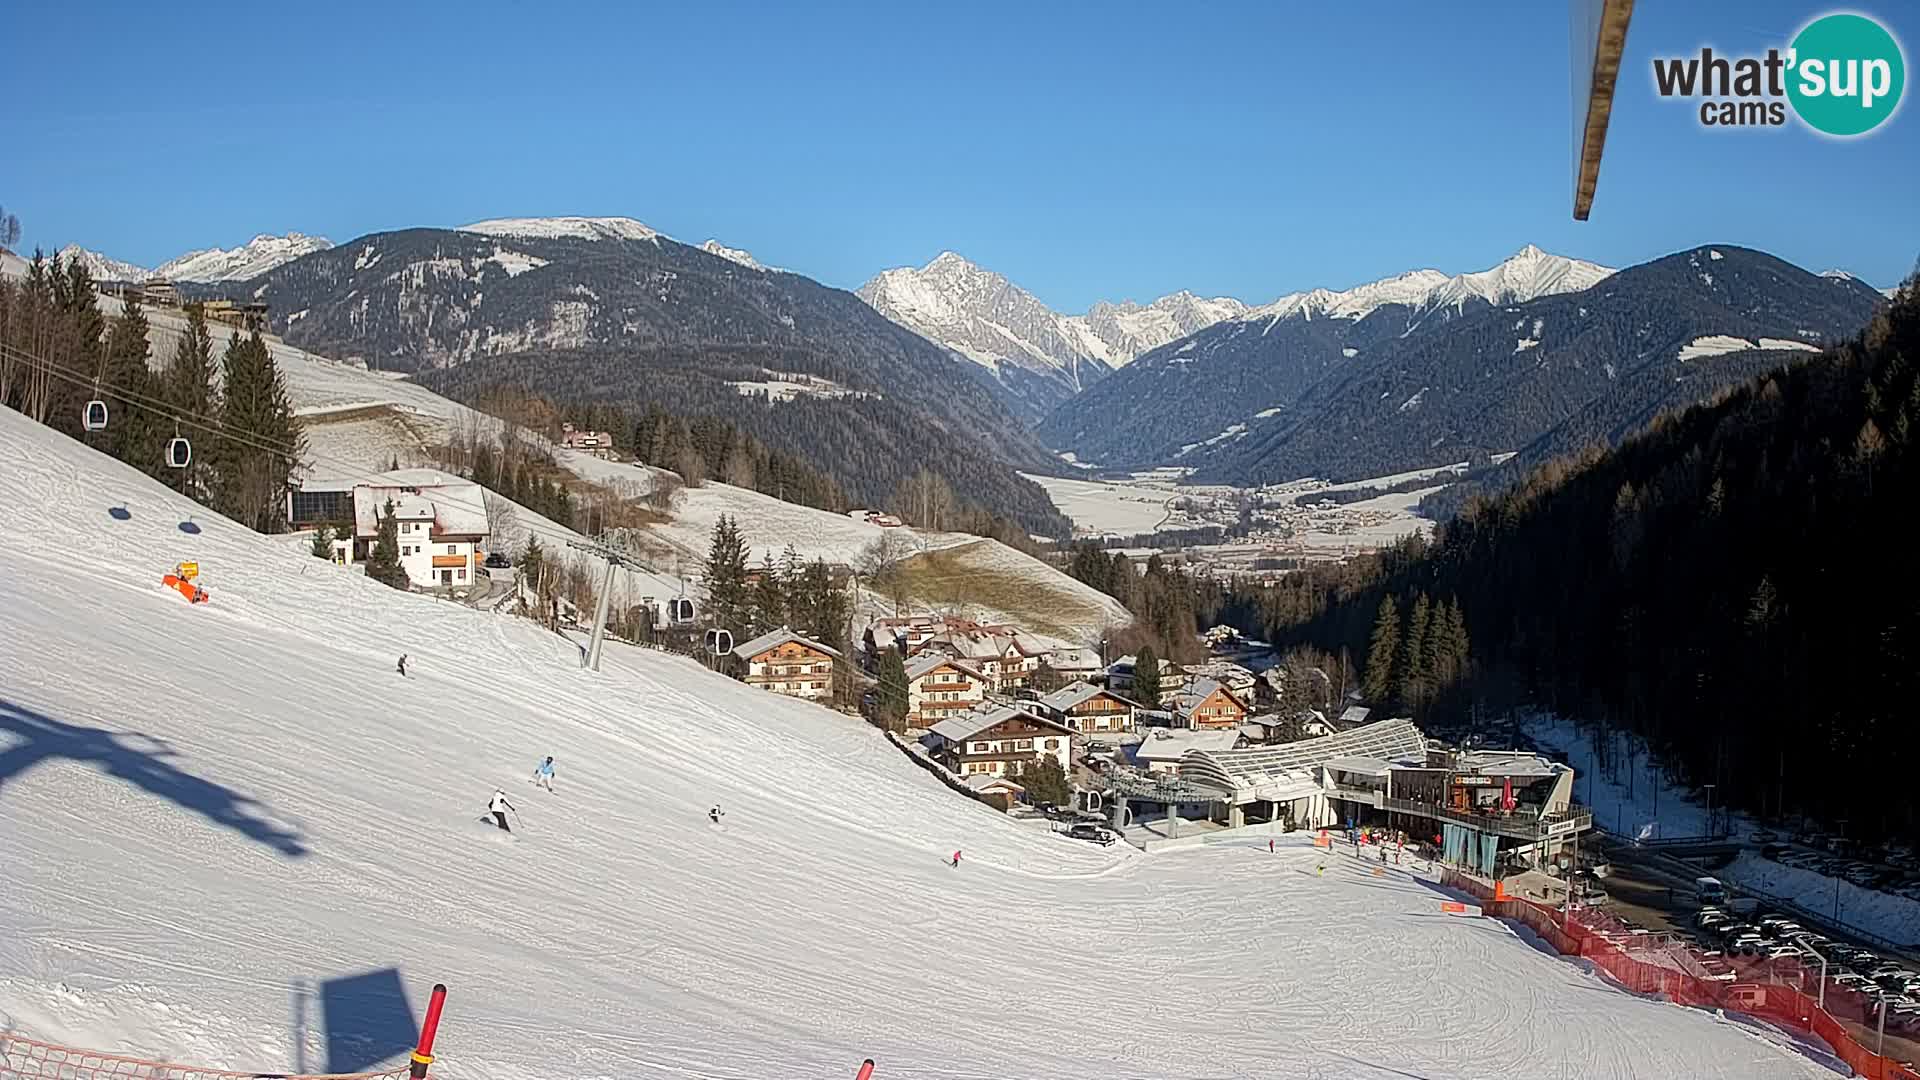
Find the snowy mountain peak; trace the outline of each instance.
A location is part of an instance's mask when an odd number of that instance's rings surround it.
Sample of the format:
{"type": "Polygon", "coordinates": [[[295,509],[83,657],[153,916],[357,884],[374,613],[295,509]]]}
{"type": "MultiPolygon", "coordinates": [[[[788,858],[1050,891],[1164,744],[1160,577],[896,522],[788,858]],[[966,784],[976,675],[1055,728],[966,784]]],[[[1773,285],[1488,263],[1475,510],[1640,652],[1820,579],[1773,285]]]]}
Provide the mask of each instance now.
{"type": "Polygon", "coordinates": [[[1489,270],[1451,276],[1431,268],[1418,269],[1337,292],[1322,288],[1287,295],[1245,313],[1243,319],[1327,318],[1360,319],[1386,305],[1400,305],[1417,311],[1460,306],[1474,300],[1496,305],[1519,303],[1542,296],[1584,290],[1614,272],[1609,268],[1547,252],[1529,243],[1489,270]]]}
{"type": "Polygon", "coordinates": [[[308,254],[329,249],[333,245],[326,238],[289,231],[285,236],[257,235],[245,244],[232,249],[213,248],[189,252],[156,268],[155,275],[177,281],[204,282],[250,279],[308,254]]]}
{"type": "Polygon", "coordinates": [[[700,245],[700,250],[750,269],[765,270],[769,269],[760,263],[746,250],[727,246],[714,239],[708,239],[700,245]]]}
{"type": "Polygon", "coordinates": [[[56,257],[69,262],[77,260],[87,267],[89,273],[94,281],[143,281],[152,276],[152,272],[133,264],[117,260],[71,243],[57,252],[56,257]]]}
{"type": "Polygon", "coordinates": [[[458,231],[472,232],[501,237],[566,238],[593,240],[611,239],[657,241],[663,234],[636,220],[625,217],[565,217],[489,219],[460,227],[458,231]]]}
{"type": "Polygon", "coordinates": [[[1098,301],[1086,314],[1068,316],[1055,311],[1007,279],[948,249],[919,268],[903,267],[882,271],[858,290],[858,295],[891,320],[992,371],[1004,381],[1003,364],[1047,375],[1070,391],[1083,388],[1085,377],[1097,377],[1160,345],[1246,311],[1245,305],[1229,297],[1202,298],[1184,290],[1147,303],[1098,301]]]}

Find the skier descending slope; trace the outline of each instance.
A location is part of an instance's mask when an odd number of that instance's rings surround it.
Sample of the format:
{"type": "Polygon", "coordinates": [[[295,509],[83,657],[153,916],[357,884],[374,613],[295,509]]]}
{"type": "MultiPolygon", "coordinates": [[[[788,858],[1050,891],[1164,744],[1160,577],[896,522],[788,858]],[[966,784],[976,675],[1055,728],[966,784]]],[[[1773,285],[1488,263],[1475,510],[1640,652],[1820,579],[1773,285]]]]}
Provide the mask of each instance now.
{"type": "Polygon", "coordinates": [[[714,805],[708,812],[710,822],[716,825],[720,823],[724,813],[718,805],[714,805]]]}
{"type": "Polygon", "coordinates": [[[507,812],[515,809],[506,798],[503,790],[497,789],[489,802],[487,809],[492,816],[499,829],[506,832],[512,831],[508,823],[507,812]]]}
{"type": "Polygon", "coordinates": [[[543,786],[552,794],[553,788],[554,770],[553,757],[549,756],[534,770],[531,782],[538,786],[543,786]]]}
{"type": "Polygon", "coordinates": [[[397,665],[397,673],[403,677],[407,677],[407,672],[408,656],[403,653],[399,658],[397,665]]]}

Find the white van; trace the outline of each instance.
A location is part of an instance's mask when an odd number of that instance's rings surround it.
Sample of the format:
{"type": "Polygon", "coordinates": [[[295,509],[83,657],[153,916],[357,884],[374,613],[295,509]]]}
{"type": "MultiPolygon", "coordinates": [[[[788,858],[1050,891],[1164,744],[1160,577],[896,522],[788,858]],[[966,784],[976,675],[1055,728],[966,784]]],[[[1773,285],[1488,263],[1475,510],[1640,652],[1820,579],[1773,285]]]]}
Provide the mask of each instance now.
{"type": "Polygon", "coordinates": [[[1695,900],[1702,905],[1715,905],[1727,903],[1728,895],[1724,885],[1715,877],[1700,877],[1695,880],[1695,900]]]}

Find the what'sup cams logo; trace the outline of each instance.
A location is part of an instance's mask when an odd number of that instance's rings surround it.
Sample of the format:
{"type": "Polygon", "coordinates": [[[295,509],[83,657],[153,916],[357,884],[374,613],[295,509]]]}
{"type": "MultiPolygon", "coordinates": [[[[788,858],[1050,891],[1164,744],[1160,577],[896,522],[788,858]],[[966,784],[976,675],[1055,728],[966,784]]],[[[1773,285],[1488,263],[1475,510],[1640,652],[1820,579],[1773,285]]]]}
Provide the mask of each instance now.
{"type": "Polygon", "coordinates": [[[1881,23],[1860,14],[1838,13],[1821,16],[1805,26],[1785,49],[1771,48],[1762,56],[1721,56],[1704,47],[1697,56],[1654,58],[1653,69],[1656,90],[1661,98],[1699,99],[1698,120],[1705,127],[1780,127],[1787,123],[1789,111],[1815,132],[1842,138],[1864,135],[1880,127],[1896,113],[1904,90],[1905,62],[1900,44],[1881,23]]]}

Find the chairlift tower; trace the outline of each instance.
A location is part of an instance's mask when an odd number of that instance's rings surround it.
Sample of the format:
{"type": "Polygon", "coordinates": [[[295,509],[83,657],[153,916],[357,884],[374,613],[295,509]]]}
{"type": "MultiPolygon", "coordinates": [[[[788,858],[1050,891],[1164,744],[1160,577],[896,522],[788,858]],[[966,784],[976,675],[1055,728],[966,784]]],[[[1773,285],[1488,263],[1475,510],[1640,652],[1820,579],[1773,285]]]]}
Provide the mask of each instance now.
{"type": "Polygon", "coordinates": [[[604,545],[570,540],[567,546],[607,560],[606,571],[596,605],[596,611],[583,666],[598,672],[616,569],[623,567],[630,569],[647,569],[630,557],[604,545]]]}

